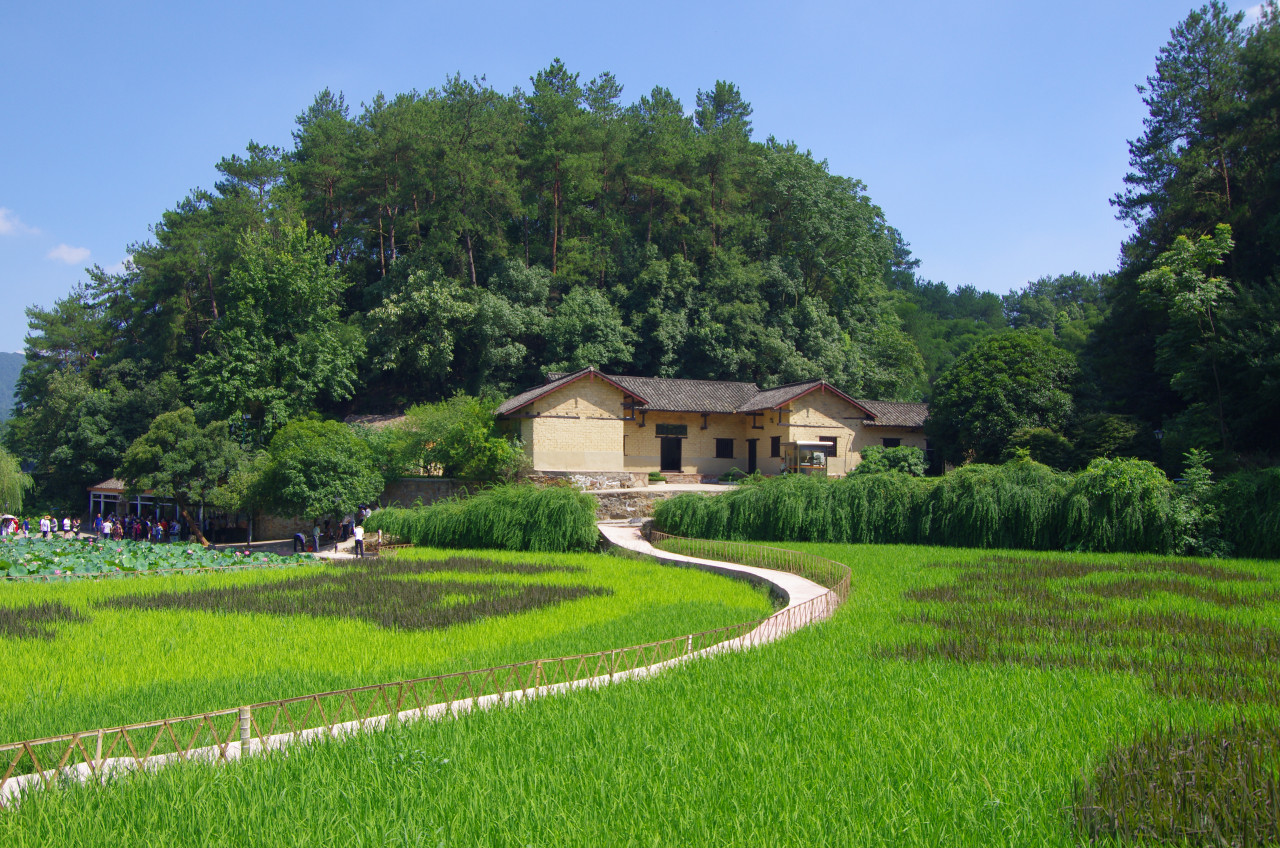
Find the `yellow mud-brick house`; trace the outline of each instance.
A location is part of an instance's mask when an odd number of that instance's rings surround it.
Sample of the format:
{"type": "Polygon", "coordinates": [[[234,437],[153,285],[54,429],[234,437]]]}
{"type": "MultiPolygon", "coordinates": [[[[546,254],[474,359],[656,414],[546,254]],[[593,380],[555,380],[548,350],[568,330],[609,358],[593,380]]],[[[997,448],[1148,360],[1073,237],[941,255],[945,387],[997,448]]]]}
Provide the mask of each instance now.
{"type": "Polygon", "coordinates": [[[782,472],[788,453],[798,445],[816,445],[827,474],[837,477],[856,467],[867,445],[912,446],[928,450],[923,430],[926,404],[856,400],[823,380],[801,382],[761,391],[754,383],[610,375],[588,368],[565,374],[549,374],[546,383],[526,390],[502,403],[495,412],[522,440],[536,474],[609,474],[644,482],[651,471],[711,480],[735,469],[772,475],[782,472]]]}

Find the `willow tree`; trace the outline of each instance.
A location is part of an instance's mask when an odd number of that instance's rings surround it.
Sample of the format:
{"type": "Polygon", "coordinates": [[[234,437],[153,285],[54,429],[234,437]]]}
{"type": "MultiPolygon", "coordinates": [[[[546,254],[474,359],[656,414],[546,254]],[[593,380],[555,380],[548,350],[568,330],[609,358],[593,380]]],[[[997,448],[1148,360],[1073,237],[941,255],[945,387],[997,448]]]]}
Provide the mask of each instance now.
{"type": "Polygon", "coordinates": [[[0,449],[0,507],[7,513],[19,514],[22,509],[24,496],[33,486],[32,477],[22,471],[19,461],[7,451],[0,449]]]}

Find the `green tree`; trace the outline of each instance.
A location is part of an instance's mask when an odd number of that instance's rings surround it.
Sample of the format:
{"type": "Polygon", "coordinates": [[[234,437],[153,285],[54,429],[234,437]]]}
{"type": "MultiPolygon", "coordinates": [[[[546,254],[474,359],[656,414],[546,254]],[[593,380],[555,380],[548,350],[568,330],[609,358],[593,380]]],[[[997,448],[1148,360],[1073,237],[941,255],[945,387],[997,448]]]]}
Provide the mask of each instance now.
{"type": "Polygon", "coordinates": [[[503,436],[498,430],[493,412],[497,402],[457,393],[449,400],[412,407],[406,414],[406,419],[394,435],[393,459],[397,474],[420,473],[436,468],[445,477],[484,481],[513,479],[526,463],[524,451],[519,444],[503,436]]]}
{"type": "Polygon", "coordinates": [[[7,451],[0,449],[0,506],[6,513],[21,514],[24,496],[32,489],[34,482],[30,476],[22,471],[19,461],[7,451]]]}
{"type": "Polygon", "coordinates": [[[1222,381],[1219,372],[1219,344],[1218,314],[1230,301],[1234,292],[1230,281],[1208,274],[1211,270],[1221,265],[1234,246],[1229,225],[1218,224],[1212,236],[1204,235],[1193,241],[1185,236],[1177,236],[1172,248],[1159,256],[1153,269],[1137,278],[1144,295],[1169,311],[1171,326],[1158,340],[1157,362],[1171,377],[1171,385],[1193,401],[1211,401],[1215,409],[1222,446],[1228,447],[1228,430],[1223,401],[1222,381]]]}
{"type": "Polygon", "coordinates": [[[584,286],[578,286],[565,295],[548,322],[546,331],[550,369],[570,371],[593,365],[606,370],[625,366],[632,360],[633,340],[631,332],[626,328],[616,307],[600,291],[584,286]]]}
{"type": "Polygon", "coordinates": [[[1073,357],[1036,333],[1010,332],[986,337],[959,358],[936,382],[925,432],[938,443],[945,458],[952,463],[998,461],[1015,430],[1026,427],[1046,427],[1061,433],[1073,413],[1072,384],[1077,369],[1073,357]]]}
{"type": "Polygon", "coordinates": [[[265,510],[281,515],[313,518],[323,516],[342,516],[378,499],[385,482],[377,467],[372,447],[350,427],[337,421],[297,420],[284,426],[272,437],[267,450],[268,456],[249,496],[265,510]]]}
{"type": "Polygon", "coordinates": [[[117,472],[129,492],[152,491],[157,497],[174,499],[201,544],[206,544],[197,520],[192,516],[192,506],[212,500],[214,493],[247,461],[243,448],[230,437],[227,421],[216,421],[200,428],[190,407],[186,407],[156,416],[146,433],[138,437],[126,450],[117,472]]]}
{"type": "Polygon", "coordinates": [[[225,313],[212,328],[210,350],[196,357],[192,370],[199,397],[207,404],[212,418],[247,415],[268,433],[325,400],[339,401],[351,397],[355,387],[355,364],[363,346],[359,331],[340,320],[338,297],[344,285],[327,259],[328,245],[324,236],[310,236],[302,226],[286,226],[278,232],[268,229],[242,236],[239,257],[228,278],[225,313]]]}

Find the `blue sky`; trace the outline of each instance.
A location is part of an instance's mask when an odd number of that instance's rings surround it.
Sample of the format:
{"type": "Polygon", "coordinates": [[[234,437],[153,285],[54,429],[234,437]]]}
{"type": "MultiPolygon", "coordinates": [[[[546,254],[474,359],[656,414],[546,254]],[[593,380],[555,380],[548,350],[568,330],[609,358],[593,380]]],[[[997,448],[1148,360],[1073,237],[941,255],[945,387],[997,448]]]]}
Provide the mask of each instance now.
{"type": "MultiPolygon", "coordinates": [[[[1111,271],[1126,233],[1108,203],[1127,169],[1127,140],[1140,135],[1144,108],[1134,87],[1153,71],[1155,54],[1193,6],[1185,0],[1130,2],[806,2],[488,3],[384,2],[367,6],[331,2],[65,3],[10,3],[0,17],[0,79],[4,80],[0,141],[0,350],[22,350],[27,305],[50,306],[84,278],[85,265],[117,266],[162,214],[195,187],[213,187],[216,161],[256,142],[289,147],[294,119],[324,87],[343,92],[355,111],[375,94],[436,87],[450,74],[483,75],[501,91],[528,87],[528,78],[558,55],[585,80],[608,69],[624,84],[624,103],[664,84],[687,104],[718,79],[733,81],[754,108],[755,137],[794,140],[843,175],[856,177],[910,243],[927,278],[1003,293],[1049,273],[1111,271]]],[[[1230,0],[1232,10],[1256,4],[1230,0]]]]}

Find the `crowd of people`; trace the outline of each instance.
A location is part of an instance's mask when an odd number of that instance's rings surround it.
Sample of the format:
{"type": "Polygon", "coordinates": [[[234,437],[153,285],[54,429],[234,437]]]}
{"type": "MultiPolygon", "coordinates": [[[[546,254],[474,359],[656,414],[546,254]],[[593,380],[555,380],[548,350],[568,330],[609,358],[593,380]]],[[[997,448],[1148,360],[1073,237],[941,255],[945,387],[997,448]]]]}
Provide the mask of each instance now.
{"type": "MultiPolygon", "coordinates": [[[[126,515],[122,517],[113,512],[105,515],[95,514],[91,528],[83,528],[79,517],[46,515],[34,520],[8,515],[0,516],[0,536],[32,537],[34,528],[41,538],[61,537],[70,539],[84,537],[100,540],[128,540],[158,543],[185,541],[191,536],[191,529],[184,519],[152,516],[126,515]]],[[[316,519],[308,535],[301,532],[295,533],[293,541],[294,551],[322,551],[325,545],[332,545],[334,550],[349,539],[354,539],[355,556],[364,556],[364,521],[373,510],[363,506],[353,514],[348,514],[335,526],[331,518],[316,519]]],[[[207,520],[204,532],[209,539],[213,528],[207,520]]]]}
{"type": "MultiPolygon", "coordinates": [[[[48,539],[52,537],[77,538],[80,532],[80,519],[67,516],[60,518],[47,514],[37,520],[36,529],[42,538],[48,539]]],[[[28,538],[32,535],[31,519],[5,514],[0,520],[0,536],[16,536],[28,538]]]]}
{"type": "MultiPolygon", "coordinates": [[[[163,517],[126,515],[122,519],[113,512],[104,517],[100,512],[94,517],[92,528],[83,528],[80,517],[45,515],[35,520],[34,527],[40,538],[48,539],[60,537],[70,539],[86,537],[102,540],[128,540],[158,542],[185,541],[190,533],[185,521],[163,517]]],[[[5,514],[0,520],[0,536],[11,536],[29,538],[33,535],[33,520],[5,514]]]]}

